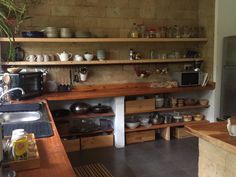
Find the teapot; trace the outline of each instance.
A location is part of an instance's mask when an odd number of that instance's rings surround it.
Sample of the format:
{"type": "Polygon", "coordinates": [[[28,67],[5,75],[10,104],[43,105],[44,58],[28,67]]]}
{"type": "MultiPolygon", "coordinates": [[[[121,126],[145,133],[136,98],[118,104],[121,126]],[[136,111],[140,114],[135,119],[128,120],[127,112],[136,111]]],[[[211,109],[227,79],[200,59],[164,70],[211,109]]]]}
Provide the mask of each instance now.
{"type": "Polygon", "coordinates": [[[227,125],[227,129],[229,133],[230,136],[236,136],[236,125],[232,125],[231,123],[231,119],[229,117],[227,121],[228,122],[227,125]]]}
{"type": "Polygon", "coordinates": [[[72,56],[72,54],[70,53],[66,53],[64,50],[61,54],[57,53],[57,55],[58,55],[60,60],[63,61],[68,61],[72,56]]]}

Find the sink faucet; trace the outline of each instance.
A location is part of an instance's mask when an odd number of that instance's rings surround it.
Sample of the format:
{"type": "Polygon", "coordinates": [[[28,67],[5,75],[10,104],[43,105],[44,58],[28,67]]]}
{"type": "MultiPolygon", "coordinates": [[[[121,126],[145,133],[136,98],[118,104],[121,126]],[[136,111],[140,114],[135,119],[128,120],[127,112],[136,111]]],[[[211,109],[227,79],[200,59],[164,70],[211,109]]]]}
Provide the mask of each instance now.
{"type": "Polygon", "coordinates": [[[1,106],[1,101],[4,96],[11,92],[16,90],[20,90],[23,96],[25,94],[24,90],[22,88],[18,87],[15,88],[13,88],[4,92],[0,95],[0,104],[1,106]]]}

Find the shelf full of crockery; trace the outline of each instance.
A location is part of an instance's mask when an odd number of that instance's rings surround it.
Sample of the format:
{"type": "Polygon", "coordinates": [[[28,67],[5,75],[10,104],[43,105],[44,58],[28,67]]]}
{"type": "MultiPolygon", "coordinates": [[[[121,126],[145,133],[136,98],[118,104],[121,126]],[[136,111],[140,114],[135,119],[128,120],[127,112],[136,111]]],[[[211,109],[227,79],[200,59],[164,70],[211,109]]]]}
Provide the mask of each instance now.
{"type": "MultiPolygon", "coordinates": [[[[26,43],[24,42],[43,43],[71,43],[69,42],[74,43],[124,43],[141,42],[145,43],[154,42],[206,42],[208,41],[207,38],[29,38],[17,37],[13,39],[15,42],[19,42],[26,43]]],[[[0,42],[9,42],[9,39],[7,38],[0,38],[0,42]]]]}
{"type": "Polygon", "coordinates": [[[204,109],[209,108],[209,105],[194,105],[190,106],[177,107],[163,108],[165,107],[161,108],[147,110],[143,110],[137,111],[136,109],[135,113],[133,110],[132,112],[130,111],[125,113],[126,115],[137,114],[147,113],[154,112],[162,112],[177,111],[191,110],[196,109],[204,109]]]}
{"type": "Polygon", "coordinates": [[[126,128],[125,131],[126,133],[131,132],[136,132],[140,131],[153,130],[166,128],[171,127],[177,127],[189,125],[196,124],[200,124],[209,123],[209,121],[205,120],[200,120],[202,121],[197,121],[183,122],[171,123],[167,124],[151,125],[150,127],[140,126],[134,129],[132,129],[126,128]]]}
{"type": "Polygon", "coordinates": [[[100,60],[86,61],[57,61],[39,62],[20,61],[16,62],[3,62],[0,64],[11,66],[11,65],[18,66],[49,66],[68,65],[106,65],[125,64],[141,64],[160,63],[182,63],[186,62],[203,61],[203,59],[201,58],[180,58],[176,59],[149,59],[131,60],[118,60],[120,59],[114,60],[106,60],[98,61],[100,60]]]}

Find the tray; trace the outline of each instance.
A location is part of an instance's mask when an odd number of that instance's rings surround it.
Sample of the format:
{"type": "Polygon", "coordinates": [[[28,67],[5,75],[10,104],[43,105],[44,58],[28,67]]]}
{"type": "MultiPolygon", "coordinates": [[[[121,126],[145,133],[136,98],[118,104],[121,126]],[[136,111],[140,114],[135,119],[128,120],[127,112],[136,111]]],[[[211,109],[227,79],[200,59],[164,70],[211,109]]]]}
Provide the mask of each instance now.
{"type": "MultiPolygon", "coordinates": [[[[28,159],[26,160],[20,160],[4,162],[3,165],[8,167],[13,170],[18,171],[27,170],[31,169],[40,168],[40,158],[36,142],[34,134],[28,134],[27,136],[29,141],[30,139],[32,143],[30,144],[31,148],[30,152],[28,154],[28,159]]],[[[4,140],[6,140],[10,138],[11,137],[5,137],[4,140]]]]}

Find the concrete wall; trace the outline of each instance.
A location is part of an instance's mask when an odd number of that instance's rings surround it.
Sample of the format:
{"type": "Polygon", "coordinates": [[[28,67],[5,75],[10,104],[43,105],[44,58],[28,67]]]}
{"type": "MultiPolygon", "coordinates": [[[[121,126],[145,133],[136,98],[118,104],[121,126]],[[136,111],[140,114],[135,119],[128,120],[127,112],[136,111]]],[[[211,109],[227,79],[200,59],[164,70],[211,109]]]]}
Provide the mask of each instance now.
{"type": "Polygon", "coordinates": [[[221,78],[222,60],[222,56],[223,38],[227,36],[229,36],[236,35],[236,24],[235,17],[236,1],[234,0],[223,0],[225,1],[220,0],[216,0],[216,4],[215,23],[215,42],[214,63],[214,79],[217,83],[216,88],[214,95],[213,97],[212,95],[212,100],[214,100],[214,106],[215,108],[214,113],[214,117],[218,117],[219,116],[220,106],[220,100],[221,82],[221,78]]]}

